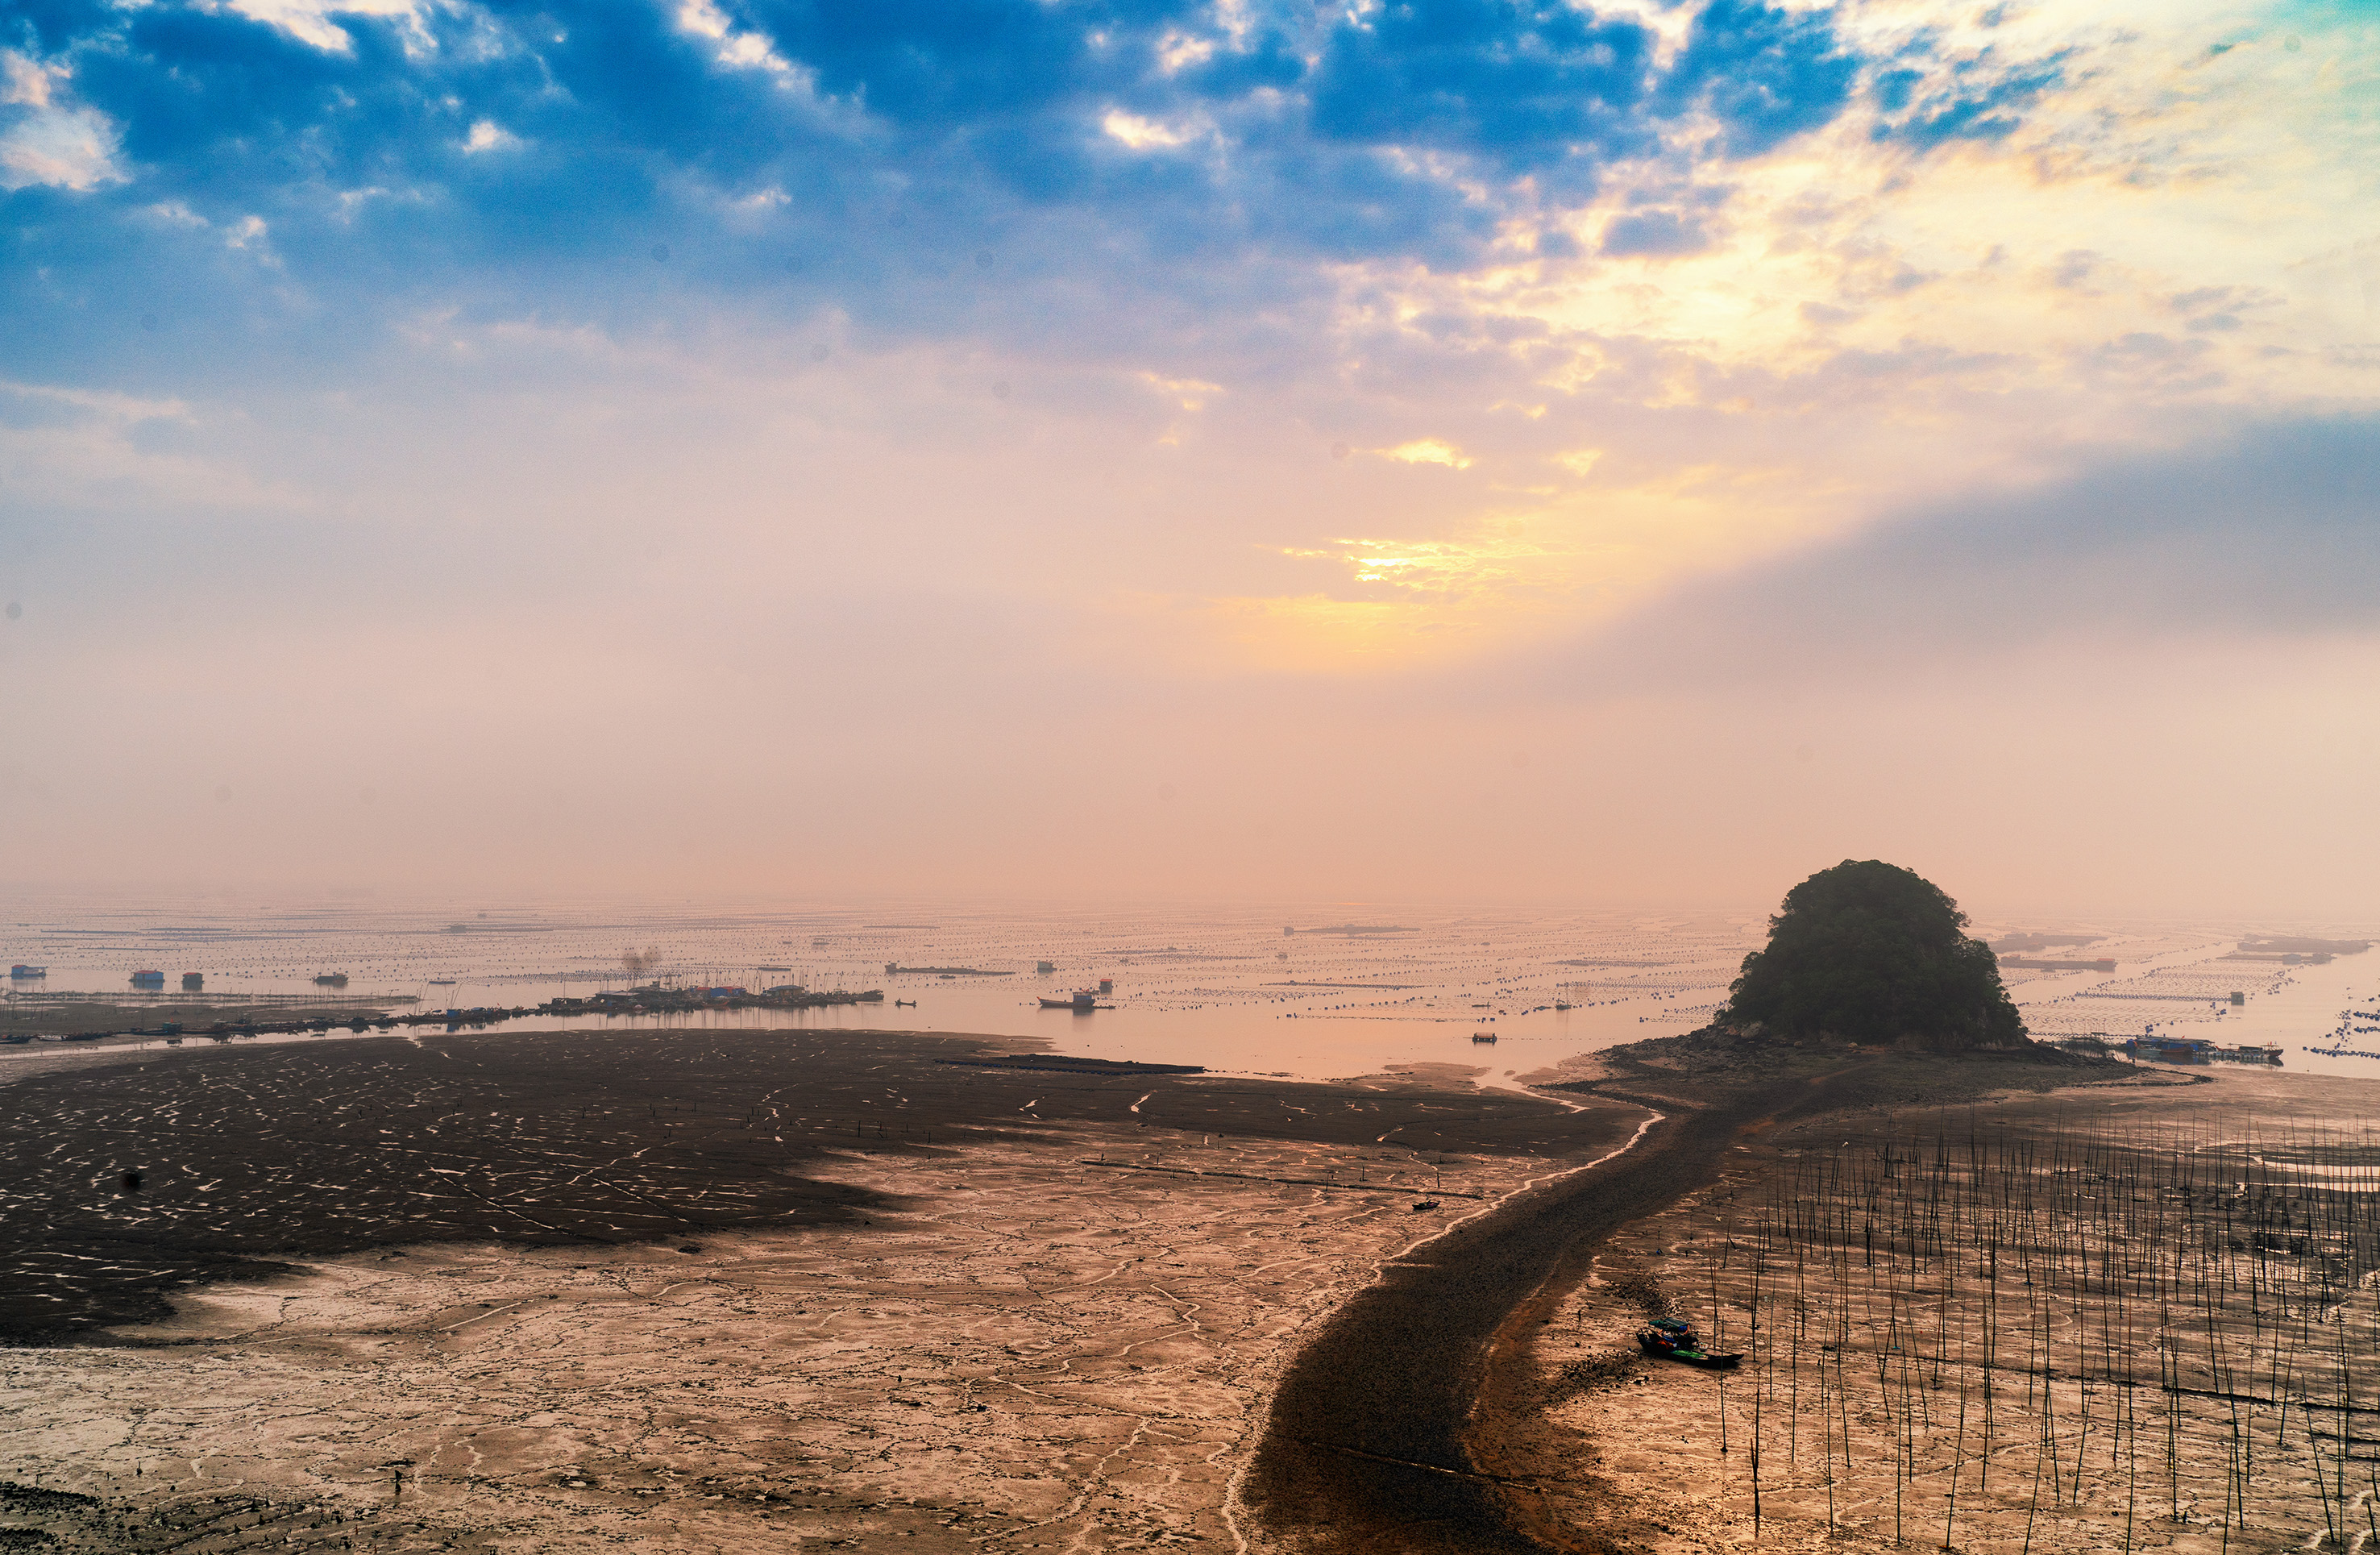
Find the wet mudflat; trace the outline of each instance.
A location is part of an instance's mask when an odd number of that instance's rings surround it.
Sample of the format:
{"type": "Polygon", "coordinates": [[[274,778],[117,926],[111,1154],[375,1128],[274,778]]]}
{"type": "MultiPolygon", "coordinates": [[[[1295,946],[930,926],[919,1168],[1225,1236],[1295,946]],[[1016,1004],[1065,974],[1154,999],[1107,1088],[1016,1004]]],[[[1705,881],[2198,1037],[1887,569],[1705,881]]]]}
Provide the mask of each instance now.
{"type": "Polygon", "coordinates": [[[1389,1087],[1358,1089],[1209,1077],[1014,1073],[936,1062],[1013,1047],[1013,1041],[886,1033],[662,1030],[404,1036],[269,1047],[215,1046],[137,1055],[8,1083],[0,1063],[0,1171],[12,1189],[0,1207],[0,1335],[19,1341],[163,1315],[167,1294],[194,1282],[265,1272],[278,1262],[395,1243],[490,1238],[521,1245],[628,1244],[725,1228],[864,1223],[890,1202],[808,1173],[826,1151],[917,1153],[1088,1120],[1246,1137],[1353,1143],[1378,1138],[1416,1162],[1433,1152],[1564,1153],[1601,1135],[1559,1107],[1523,1097],[1389,1087]]]}
{"type": "Polygon", "coordinates": [[[989,1072],[935,1062],[980,1044],[897,1036],[783,1041],[523,1035],[199,1053],[197,1063],[85,1063],[0,1089],[22,1135],[45,1109],[52,1137],[23,1155],[65,1234],[176,1252],[167,1281],[118,1288],[161,1316],[0,1351],[0,1475],[33,1499],[0,1502],[0,1525],[49,1534],[60,1550],[741,1550],[880,1546],[917,1550],[1232,1547],[1226,1489],[1252,1444],[1278,1367],[1301,1337],[1398,1251],[1474,1208],[1526,1182],[1614,1148],[1645,1113],[1466,1090],[1452,1075],[1310,1087],[1224,1079],[989,1072]],[[129,1149],[212,1168],[202,1203],[123,1210],[109,1170],[129,1149]],[[331,1210],[360,1174],[373,1186],[359,1202],[410,1210],[365,1221],[331,1210]]]}

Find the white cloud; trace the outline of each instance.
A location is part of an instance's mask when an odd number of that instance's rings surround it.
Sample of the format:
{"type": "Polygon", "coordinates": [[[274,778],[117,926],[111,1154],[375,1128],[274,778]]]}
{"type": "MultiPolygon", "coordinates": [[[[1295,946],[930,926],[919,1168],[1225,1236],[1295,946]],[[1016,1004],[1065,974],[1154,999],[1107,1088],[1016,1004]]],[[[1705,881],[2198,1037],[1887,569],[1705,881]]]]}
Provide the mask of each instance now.
{"type": "Polygon", "coordinates": [[[63,105],[55,101],[53,89],[64,79],[65,72],[46,68],[15,52],[0,51],[0,103],[27,110],[0,135],[0,188],[14,189],[34,185],[49,185],[81,190],[123,179],[114,162],[115,138],[113,124],[92,109],[63,105]]]}
{"type": "Polygon", "coordinates": [[[142,208],[142,213],[169,225],[188,228],[205,228],[211,225],[181,200],[170,200],[157,203],[142,208]]]}
{"type": "Polygon", "coordinates": [[[334,13],[396,17],[414,24],[407,30],[426,43],[426,35],[418,24],[418,0],[231,0],[231,8],[253,19],[274,26],[324,51],[348,53],[353,43],[346,32],[329,19],[334,13]]]}
{"type": "Polygon", "coordinates": [[[282,261],[270,244],[268,224],[260,216],[249,214],[225,230],[225,245],[233,250],[249,254],[261,263],[274,269],[282,268],[282,261]]]}
{"type": "Polygon", "coordinates": [[[1155,393],[1175,399],[1184,410],[1196,411],[1202,408],[1208,398],[1222,395],[1225,391],[1220,384],[1196,379],[1171,379],[1152,371],[1144,371],[1138,375],[1155,393]]]}
{"type": "Polygon", "coordinates": [[[1191,138],[1188,134],[1160,122],[1145,118],[1119,110],[1111,110],[1102,121],[1102,128],[1107,135],[1135,151],[1179,146],[1191,138]]]}
{"type": "Polygon", "coordinates": [[[522,145],[522,140],[490,119],[480,119],[472,124],[462,148],[468,154],[515,149],[522,145]]]}
{"type": "Polygon", "coordinates": [[[1216,46],[1212,40],[1193,37],[1177,30],[1170,30],[1160,42],[1157,52],[1161,67],[1169,75],[1204,62],[1214,54],[1216,46]]]}
{"type": "Polygon", "coordinates": [[[1432,464],[1457,469],[1468,468],[1474,461],[1458,448],[1438,438],[1421,438],[1378,451],[1386,458],[1410,464],[1432,464]]]}
{"type": "Polygon", "coordinates": [[[710,40],[717,46],[714,56],[721,65],[765,70],[789,79],[795,74],[793,67],[775,52],[768,37],[756,31],[736,31],[731,19],[712,0],[682,0],[675,17],[682,30],[710,40]]]}
{"type": "Polygon", "coordinates": [[[46,107],[50,101],[51,72],[14,51],[0,51],[0,103],[46,107]]]}
{"type": "Polygon", "coordinates": [[[114,162],[115,138],[113,127],[103,115],[87,108],[37,110],[0,135],[0,186],[12,189],[48,184],[82,191],[124,178],[114,162]]]}

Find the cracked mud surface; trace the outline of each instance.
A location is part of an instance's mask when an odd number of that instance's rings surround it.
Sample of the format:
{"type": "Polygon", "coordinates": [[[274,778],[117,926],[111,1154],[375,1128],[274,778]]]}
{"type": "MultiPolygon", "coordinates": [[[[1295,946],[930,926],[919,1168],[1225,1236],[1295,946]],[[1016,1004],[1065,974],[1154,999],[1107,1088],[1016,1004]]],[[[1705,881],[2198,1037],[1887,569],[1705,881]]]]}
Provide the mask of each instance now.
{"type": "MultiPolygon", "coordinates": [[[[1477,1205],[1451,1196],[1417,1213],[1432,1183],[1491,1195],[1612,1148],[1643,1114],[1388,1082],[1342,1086],[935,1073],[932,1043],[891,1037],[810,1057],[766,1138],[865,1099],[882,1111],[799,1135],[796,1180],[844,1208],[838,1221],[757,1223],[770,1174],[791,1170],[731,1137],[698,1148],[684,1127],[656,1210],[676,1216],[666,1235],[586,1240],[528,1233],[390,1245],[368,1224],[331,1228],[360,1249],[297,1258],[294,1273],[181,1287],[171,1318],[74,1342],[0,1351],[0,1529],[46,1533],[59,1549],[650,1550],[1235,1548],[1225,1496],[1292,1342],[1397,1252],[1477,1205]],[[708,1148],[747,1200],[698,1190],[708,1148]],[[1131,1162],[1244,1173],[1230,1178],[1113,1169],[1131,1162]]],[[[561,1126],[570,1102],[530,1108],[517,1081],[552,1063],[548,1033],[471,1042],[477,1075],[512,1106],[435,1093],[442,1143],[470,1111],[495,1118],[466,1132],[473,1142],[534,1140],[496,1164],[612,1143],[561,1126]],[[506,1040],[524,1050],[516,1067],[490,1079],[506,1040]]],[[[720,1102],[786,1051],[720,1051],[637,1078],[649,1106],[720,1102]]],[[[574,1168],[516,1180],[526,1225],[551,1220],[547,1184],[575,1184],[574,1168]]],[[[566,1083],[592,1086],[584,1039],[566,1083]]],[[[710,1127],[741,1136],[752,1102],[710,1127]]],[[[308,1198],[257,1191],[251,1212],[308,1198]]],[[[440,1081],[426,1059],[401,1078],[440,1081]]]]}

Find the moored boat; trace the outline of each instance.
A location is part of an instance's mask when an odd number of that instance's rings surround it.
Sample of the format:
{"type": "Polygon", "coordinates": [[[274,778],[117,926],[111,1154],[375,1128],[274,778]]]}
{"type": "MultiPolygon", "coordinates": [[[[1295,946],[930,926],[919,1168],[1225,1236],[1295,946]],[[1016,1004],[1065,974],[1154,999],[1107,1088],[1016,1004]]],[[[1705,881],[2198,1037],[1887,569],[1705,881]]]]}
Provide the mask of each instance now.
{"type": "Polygon", "coordinates": [[[1637,1331],[1637,1342],[1646,1355],[1676,1359],[1708,1369],[1732,1369],[1741,1364],[1742,1353],[1712,1353],[1705,1350],[1692,1325],[1678,1319],[1656,1318],[1637,1331]]]}

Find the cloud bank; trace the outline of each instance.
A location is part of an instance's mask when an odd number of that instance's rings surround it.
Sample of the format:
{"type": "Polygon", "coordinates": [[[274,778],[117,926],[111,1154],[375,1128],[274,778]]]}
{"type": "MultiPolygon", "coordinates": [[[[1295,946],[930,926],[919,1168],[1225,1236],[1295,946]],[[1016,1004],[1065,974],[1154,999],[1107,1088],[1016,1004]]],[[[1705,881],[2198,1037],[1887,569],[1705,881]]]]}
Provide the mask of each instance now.
{"type": "Polygon", "coordinates": [[[30,0],[0,19],[0,676],[22,741],[0,794],[22,872],[505,879],[625,867],[639,880],[999,889],[1093,827],[1147,890],[1774,898],[1770,874],[1878,854],[2045,894],[2350,893],[2335,717],[2369,663],[2370,480],[2380,338],[2374,37],[2353,8],[2103,0],[2070,6],[1543,0],[800,4],[30,0]],[[2201,823],[2215,796],[2300,820],[2207,873],[2143,870],[2157,836],[2201,823]],[[2160,752],[2153,793],[2042,789],[2040,750],[2131,777],[2160,752]],[[596,733],[660,723],[735,730],[726,758],[596,733]],[[2250,730],[2264,764],[2170,731],[2250,730]],[[2069,821],[2075,804],[2122,808],[2140,832],[2069,821]]]}

